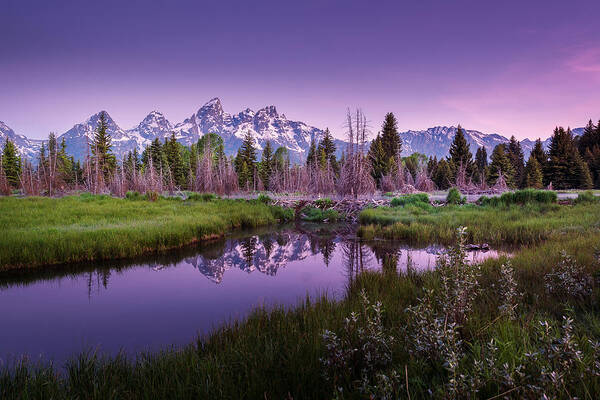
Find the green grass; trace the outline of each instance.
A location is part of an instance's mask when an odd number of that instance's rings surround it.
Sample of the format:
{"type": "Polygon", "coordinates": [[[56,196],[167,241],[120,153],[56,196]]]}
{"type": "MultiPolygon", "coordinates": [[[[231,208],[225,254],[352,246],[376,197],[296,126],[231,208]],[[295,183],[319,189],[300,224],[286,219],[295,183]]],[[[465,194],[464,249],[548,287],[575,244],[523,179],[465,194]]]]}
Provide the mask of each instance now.
{"type": "Polygon", "coordinates": [[[434,243],[449,244],[454,240],[455,230],[458,226],[466,226],[468,230],[468,240],[474,243],[484,242],[497,245],[533,245],[552,238],[562,240],[572,235],[586,231],[591,232],[598,232],[600,228],[600,204],[596,203],[583,205],[565,206],[554,204],[529,204],[522,206],[517,205],[503,206],[480,206],[469,204],[461,206],[452,205],[427,209],[415,207],[394,208],[386,207],[364,210],[360,215],[361,226],[358,234],[367,240],[375,237],[404,240],[413,243],[434,243]]]}
{"type": "Polygon", "coordinates": [[[393,198],[389,204],[393,207],[397,207],[417,204],[422,203],[429,204],[429,198],[428,194],[424,193],[418,193],[416,194],[410,194],[398,197],[393,198]]]}
{"type": "MultiPolygon", "coordinates": [[[[25,363],[0,371],[0,399],[69,398],[99,399],[215,398],[236,399],[320,399],[333,397],[334,383],[325,379],[321,358],[327,352],[321,336],[325,329],[341,333],[346,318],[351,311],[361,311],[359,291],[364,290],[370,299],[380,301],[385,309],[382,325],[397,338],[390,350],[393,356],[389,368],[398,372],[409,389],[402,388],[398,396],[405,399],[409,390],[412,399],[444,398],[449,375],[442,363],[412,355],[408,351],[411,339],[405,330],[410,321],[405,308],[419,303],[425,287],[434,288],[442,286],[438,272],[400,274],[389,272],[368,272],[350,280],[345,297],[337,303],[325,297],[316,301],[304,300],[294,309],[257,310],[244,321],[231,323],[181,349],[166,349],[162,352],[143,354],[134,359],[97,357],[92,354],[81,355],[68,364],[64,373],[58,373],[55,367],[25,363]]],[[[559,325],[563,315],[570,315],[575,321],[575,338],[587,363],[594,360],[586,339],[600,340],[600,291],[598,287],[600,268],[597,251],[600,247],[600,203],[584,203],[573,206],[559,206],[555,204],[530,204],[523,206],[484,207],[472,205],[439,207],[429,211],[412,206],[366,210],[360,217],[372,234],[408,238],[415,234],[452,243],[456,226],[467,225],[474,241],[523,243],[527,245],[517,250],[511,260],[519,290],[523,295],[519,302],[516,319],[501,318],[498,308],[502,301],[498,286],[501,265],[507,258],[489,259],[482,264],[481,287],[469,320],[460,332],[467,345],[466,361],[460,364],[459,373],[469,375],[471,361],[480,357],[481,351],[493,338],[499,348],[498,363],[512,365],[524,362],[524,353],[536,351],[537,329],[540,319],[559,325]],[[556,264],[563,249],[596,278],[592,295],[587,298],[559,298],[546,292],[543,277],[556,264]]],[[[600,378],[585,378],[567,384],[561,398],[593,399],[600,390],[600,378]]],[[[501,393],[506,390],[491,379],[476,396],[480,398],[502,398],[501,393]]],[[[359,394],[349,375],[340,381],[347,399],[366,398],[359,394]]],[[[420,242],[422,237],[412,237],[420,242]]]]}
{"type": "Polygon", "coordinates": [[[223,200],[201,196],[197,200],[183,201],[177,198],[169,199],[159,198],[153,202],[139,198],[121,199],[104,196],[81,195],[61,198],[28,198],[0,197],[0,270],[27,268],[50,264],[130,257],[150,252],[169,249],[220,236],[234,229],[255,227],[277,223],[292,216],[290,211],[268,205],[259,201],[223,200]]]}
{"type": "Polygon", "coordinates": [[[479,204],[483,205],[499,207],[500,206],[506,206],[514,204],[524,205],[527,204],[551,204],[556,203],[558,198],[557,193],[553,191],[532,189],[525,189],[512,192],[506,192],[498,197],[492,197],[482,196],[478,201],[479,204]]]}

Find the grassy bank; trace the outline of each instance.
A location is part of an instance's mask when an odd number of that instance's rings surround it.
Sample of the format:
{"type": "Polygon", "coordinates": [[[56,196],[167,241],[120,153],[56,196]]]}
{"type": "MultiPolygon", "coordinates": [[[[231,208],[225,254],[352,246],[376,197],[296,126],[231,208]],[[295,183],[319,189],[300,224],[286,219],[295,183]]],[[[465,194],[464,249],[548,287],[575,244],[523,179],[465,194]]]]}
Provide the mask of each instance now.
{"type": "Polygon", "coordinates": [[[61,198],[28,198],[0,197],[0,270],[19,268],[29,268],[42,265],[130,257],[150,252],[175,248],[201,240],[218,237],[234,229],[273,224],[293,216],[288,211],[256,201],[214,199],[206,202],[203,198],[185,201],[159,198],[155,201],[140,199],[122,199],[105,196],[80,195],[61,198]]]}
{"type": "Polygon", "coordinates": [[[391,232],[386,229],[416,220],[429,237],[456,243],[456,225],[466,223],[468,240],[495,242],[504,238],[529,245],[515,252],[507,267],[508,258],[489,259],[479,266],[468,266],[460,262],[460,247],[455,248],[454,259],[448,266],[420,274],[410,271],[400,274],[388,266],[382,273],[364,273],[349,283],[345,298],[337,303],[324,298],[316,302],[304,301],[295,310],[257,310],[245,321],[228,325],[182,349],[140,355],[135,359],[116,358],[102,359],[90,354],[80,356],[67,365],[66,372],[58,374],[53,367],[24,364],[0,372],[0,398],[107,399],[204,398],[246,399],[401,398],[525,398],[594,399],[600,391],[600,258],[600,211],[595,203],[584,203],[573,206],[535,205],[501,207],[453,206],[431,209],[425,207],[370,210],[364,213],[384,224],[367,228],[370,234],[391,232]],[[561,257],[562,250],[573,259],[561,257]],[[362,293],[372,302],[364,302],[362,293]]]}
{"type": "Polygon", "coordinates": [[[569,206],[562,206],[555,204],[535,204],[499,206],[479,206],[474,204],[433,207],[428,204],[419,206],[411,205],[403,207],[384,207],[364,210],[360,216],[361,227],[359,231],[360,236],[367,239],[375,237],[408,241],[414,243],[437,243],[448,244],[454,240],[455,230],[459,225],[468,227],[468,240],[474,243],[484,242],[497,245],[530,245],[554,238],[558,240],[567,239],[571,235],[587,231],[597,232],[600,228],[600,203],[594,202],[569,206]]]}

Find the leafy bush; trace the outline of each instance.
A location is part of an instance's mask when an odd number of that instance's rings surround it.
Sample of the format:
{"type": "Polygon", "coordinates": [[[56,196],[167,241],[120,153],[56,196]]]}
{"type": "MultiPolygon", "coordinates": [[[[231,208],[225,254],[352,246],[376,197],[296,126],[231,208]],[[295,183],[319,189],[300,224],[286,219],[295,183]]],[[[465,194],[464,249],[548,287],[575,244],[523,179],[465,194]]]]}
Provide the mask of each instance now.
{"type": "Polygon", "coordinates": [[[340,219],[340,215],[338,211],[332,209],[322,210],[318,208],[312,207],[306,207],[302,213],[302,219],[306,221],[313,222],[324,222],[322,221],[334,222],[340,219]]]}
{"type": "Polygon", "coordinates": [[[525,189],[512,192],[505,192],[499,197],[492,197],[490,198],[483,196],[478,200],[481,205],[496,207],[503,205],[506,206],[513,204],[518,204],[522,205],[535,203],[540,204],[549,204],[557,202],[557,195],[554,191],[531,189],[525,189]]]}
{"type": "Polygon", "coordinates": [[[187,198],[188,200],[197,201],[209,202],[212,201],[219,199],[219,198],[220,197],[213,193],[190,193],[187,198]]]}
{"type": "Polygon", "coordinates": [[[392,207],[404,206],[409,205],[413,205],[417,203],[424,203],[429,204],[429,198],[428,194],[424,193],[418,193],[416,194],[411,194],[399,197],[393,198],[390,203],[392,207]]]}
{"type": "Polygon", "coordinates": [[[129,200],[135,201],[144,200],[146,199],[145,196],[141,195],[138,191],[128,191],[125,196],[126,199],[129,200]]]}
{"type": "Polygon", "coordinates": [[[594,195],[595,194],[591,191],[586,191],[584,192],[579,194],[575,201],[576,204],[585,203],[590,203],[595,202],[600,200],[600,198],[594,195]]]}
{"type": "Polygon", "coordinates": [[[261,193],[261,194],[258,195],[257,200],[265,204],[271,204],[273,201],[273,199],[267,195],[261,193]]]}
{"type": "Polygon", "coordinates": [[[159,199],[159,194],[155,191],[147,191],[145,195],[145,196],[148,200],[153,202],[159,199]]]}
{"type": "Polygon", "coordinates": [[[314,201],[315,206],[321,209],[327,209],[332,207],[333,205],[333,201],[329,198],[322,198],[314,201]]]}
{"type": "Polygon", "coordinates": [[[448,204],[464,204],[466,201],[466,197],[462,196],[461,195],[460,191],[456,188],[452,187],[449,191],[447,195],[446,202],[448,204]]]}

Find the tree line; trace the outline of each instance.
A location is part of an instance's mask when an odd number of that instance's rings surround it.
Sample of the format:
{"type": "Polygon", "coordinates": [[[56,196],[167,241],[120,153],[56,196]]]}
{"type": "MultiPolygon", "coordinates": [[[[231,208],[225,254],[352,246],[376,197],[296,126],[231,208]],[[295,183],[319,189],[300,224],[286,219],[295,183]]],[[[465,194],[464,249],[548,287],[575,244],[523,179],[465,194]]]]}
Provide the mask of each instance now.
{"type": "Polygon", "coordinates": [[[355,196],[371,193],[378,189],[385,192],[444,189],[455,186],[463,190],[477,190],[548,187],[562,189],[600,187],[600,121],[596,126],[590,120],[579,138],[568,129],[558,127],[554,130],[547,152],[538,138],[526,162],[520,142],[513,136],[509,142],[497,145],[489,156],[485,147],[479,147],[473,157],[462,127],[458,127],[447,157],[440,159],[417,153],[402,158],[402,142],[393,112],[386,114],[380,130],[368,145],[369,130],[366,117],[361,110],[348,110],[346,118],[346,145],[338,159],[335,142],[328,128],[319,140],[313,136],[304,165],[291,164],[286,147],[274,148],[269,140],[261,150],[251,133],[247,132],[235,157],[226,157],[223,140],[217,133],[207,133],[189,147],[179,143],[174,133],[163,140],[155,139],[140,154],[136,148],[118,161],[114,154],[105,114],[101,114],[97,128],[87,148],[87,154],[81,162],[67,154],[64,138],[60,143],[52,132],[40,149],[36,165],[21,157],[15,145],[7,137],[0,155],[0,193],[7,194],[18,188],[28,195],[54,195],[72,190],[84,190],[96,193],[110,193],[122,196],[129,190],[157,192],[187,190],[228,194],[240,191],[259,191],[316,193],[355,196]]]}

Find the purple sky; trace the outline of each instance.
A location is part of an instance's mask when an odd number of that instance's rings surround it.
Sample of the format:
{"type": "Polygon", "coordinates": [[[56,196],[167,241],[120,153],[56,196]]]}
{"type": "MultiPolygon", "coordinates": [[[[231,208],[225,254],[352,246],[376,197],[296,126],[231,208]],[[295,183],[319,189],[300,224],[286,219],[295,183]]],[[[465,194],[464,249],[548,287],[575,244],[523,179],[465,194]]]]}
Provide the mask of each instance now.
{"type": "Polygon", "coordinates": [[[162,111],[173,124],[186,118],[212,97],[220,97],[227,112],[273,104],[286,116],[321,127],[328,126],[340,136],[346,107],[361,106],[376,131],[387,111],[395,112],[402,130],[461,123],[466,128],[524,137],[548,137],[555,125],[583,126],[589,118],[600,119],[600,1],[449,1],[271,1],[62,1],[3,0],[0,6],[0,118],[19,133],[36,138],[46,137],[50,131],[61,133],[103,108],[124,128],[132,127],[154,109],[162,111]]]}

